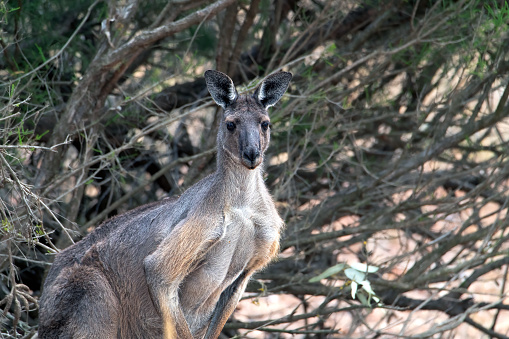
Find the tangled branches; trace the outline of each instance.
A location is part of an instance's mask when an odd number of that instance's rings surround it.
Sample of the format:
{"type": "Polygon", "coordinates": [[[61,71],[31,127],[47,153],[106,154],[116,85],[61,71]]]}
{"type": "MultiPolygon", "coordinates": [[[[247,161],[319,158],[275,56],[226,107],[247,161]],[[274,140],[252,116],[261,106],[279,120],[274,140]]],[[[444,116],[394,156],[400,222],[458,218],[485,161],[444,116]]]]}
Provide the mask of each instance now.
{"type": "Polygon", "coordinates": [[[167,2],[81,3],[60,0],[69,20],[59,20],[63,14],[36,4],[3,13],[7,19],[3,66],[10,71],[0,71],[3,108],[0,117],[0,216],[0,298],[4,312],[2,335],[30,337],[37,327],[36,297],[40,294],[43,278],[54,254],[78,240],[106,218],[168,195],[178,194],[215,169],[213,153],[217,111],[206,97],[202,71],[212,67],[229,73],[247,89],[252,89],[261,77],[281,67],[296,74],[291,89],[271,115],[272,139],[266,162],[266,181],[287,224],[280,259],[254,278],[232,319],[224,329],[224,336],[251,337],[449,337],[478,338],[482,333],[495,338],[507,338],[508,223],[509,65],[508,9],[505,2],[455,1],[273,1],[269,7],[258,1],[177,1],[171,9],[167,2]],[[45,32],[62,32],[58,37],[27,33],[42,30],[33,14],[48,10],[45,32]],[[377,267],[366,271],[346,271],[357,267],[377,267]],[[54,46],[45,51],[32,46],[54,46]]]}

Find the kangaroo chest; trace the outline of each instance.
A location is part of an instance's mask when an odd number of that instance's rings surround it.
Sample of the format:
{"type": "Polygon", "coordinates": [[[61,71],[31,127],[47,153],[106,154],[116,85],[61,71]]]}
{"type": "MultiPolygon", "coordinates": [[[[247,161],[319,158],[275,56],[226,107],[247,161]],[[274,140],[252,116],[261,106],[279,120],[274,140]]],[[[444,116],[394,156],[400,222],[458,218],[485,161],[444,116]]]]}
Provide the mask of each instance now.
{"type": "Polygon", "coordinates": [[[192,331],[198,331],[203,324],[212,313],[221,294],[244,270],[251,271],[256,267],[265,264],[270,258],[271,245],[278,240],[278,231],[275,226],[269,222],[268,216],[257,214],[249,207],[231,208],[224,211],[223,223],[222,227],[223,233],[222,237],[217,241],[197,264],[196,268],[189,274],[181,288],[181,301],[183,309],[192,331]],[[201,314],[204,319],[199,320],[201,314]]]}
{"type": "Polygon", "coordinates": [[[269,257],[271,244],[278,240],[278,232],[277,227],[268,215],[255,211],[249,207],[233,208],[225,211],[224,222],[224,235],[210,253],[210,259],[213,260],[217,256],[225,256],[225,262],[229,261],[229,266],[223,268],[225,274],[226,282],[230,279],[235,279],[243,270],[251,270],[254,263],[269,257]]]}

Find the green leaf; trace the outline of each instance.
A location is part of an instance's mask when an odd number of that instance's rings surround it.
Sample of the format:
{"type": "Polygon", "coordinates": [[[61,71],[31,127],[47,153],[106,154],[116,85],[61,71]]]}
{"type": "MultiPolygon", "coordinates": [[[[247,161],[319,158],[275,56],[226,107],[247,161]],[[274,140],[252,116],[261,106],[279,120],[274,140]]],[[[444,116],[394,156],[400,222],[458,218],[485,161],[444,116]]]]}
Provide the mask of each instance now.
{"type": "Polygon", "coordinates": [[[37,48],[40,55],[44,63],[45,62],[48,60],[45,57],[42,49],[39,45],[35,44],[36,48],[37,48]]]}
{"type": "MultiPolygon", "coordinates": [[[[355,292],[357,292],[358,284],[354,281],[352,281],[351,286],[351,291],[352,299],[355,299],[357,293],[355,292]]],[[[359,298],[361,295],[363,294],[359,294],[359,298]]]]}
{"type": "Polygon", "coordinates": [[[310,279],[309,282],[313,283],[329,277],[342,271],[346,266],[346,264],[342,263],[340,263],[325,270],[324,272],[317,276],[310,279]]]}
{"type": "Polygon", "coordinates": [[[36,135],[36,140],[39,141],[42,137],[48,133],[49,133],[49,130],[46,130],[46,131],[39,135],[40,134],[36,135]]]}
{"type": "Polygon", "coordinates": [[[369,281],[363,281],[364,282],[361,282],[362,287],[369,295],[373,295],[376,293],[372,290],[371,285],[369,281]]]}
{"type": "Polygon", "coordinates": [[[360,272],[374,273],[378,271],[379,269],[378,267],[374,266],[367,265],[363,263],[353,263],[349,265],[352,268],[360,272]]]}
{"type": "Polygon", "coordinates": [[[347,268],[344,273],[347,277],[353,281],[358,282],[360,282],[365,281],[366,275],[365,273],[352,268],[347,268]]]}
{"type": "Polygon", "coordinates": [[[358,294],[357,295],[357,296],[359,300],[361,303],[362,304],[366,306],[370,306],[370,302],[369,301],[364,294],[360,293],[358,294]]]}

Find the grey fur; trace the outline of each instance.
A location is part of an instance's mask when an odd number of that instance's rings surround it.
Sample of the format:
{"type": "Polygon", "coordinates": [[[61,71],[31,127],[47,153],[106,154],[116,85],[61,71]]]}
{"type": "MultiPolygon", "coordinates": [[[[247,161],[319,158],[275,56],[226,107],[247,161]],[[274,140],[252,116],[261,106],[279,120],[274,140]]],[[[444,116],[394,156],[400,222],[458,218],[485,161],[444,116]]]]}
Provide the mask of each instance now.
{"type": "Polygon", "coordinates": [[[58,254],[46,279],[40,305],[39,338],[217,338],[224,324],[234,309],[252,274],[267,265],[277,253],[280,233],[283,223],[264,184],[261,165],[271,132],[260,125],[269,120],[264,100],[270,96],[270,104],[280,99],[292,75],[278,73],[262,83],[257,91],[263,93],[262,101],[256,96],[231,96],[233,83],[229,77],[217,71],[207,71],[205,75],[209,90],[218,104],[225,107],[217,138],[217,171],[194,185],[178,198],[167,199],[140,207],[107,221],[81,241],[58,254]],[[235,123],[235,128],[230,131],[226,122],[235,123]]]}

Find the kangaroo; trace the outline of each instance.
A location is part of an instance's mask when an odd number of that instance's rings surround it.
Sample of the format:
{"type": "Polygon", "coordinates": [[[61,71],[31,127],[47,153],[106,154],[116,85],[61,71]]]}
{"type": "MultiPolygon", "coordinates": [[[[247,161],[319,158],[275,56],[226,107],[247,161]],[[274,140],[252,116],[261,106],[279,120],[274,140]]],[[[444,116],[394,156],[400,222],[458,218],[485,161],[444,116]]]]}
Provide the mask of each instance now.
{"type": "Polygon", "coordinates": [[[208,70],[204,74],[208,90],[216,103],[224,109],[217,136],[217,168],[215,172],[192,186],[177,198],[169,198],[142,206],[107,221],[82,240],[57,255],[46,279],[40,303],[39,338],[217,338],[227,320],[234,310],[252,274],[267,265],[278,253],[280,232],[284,224],[263,181],[262,163],[270,138],[270,120],[266,109],[277,103],[287,89],[292,76],[289,72],[277,72],[263,80],[252,95],[239,95],[231,79],[220,71],[208,70]]]}

